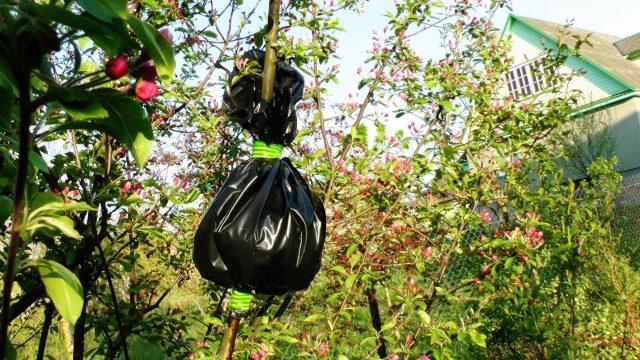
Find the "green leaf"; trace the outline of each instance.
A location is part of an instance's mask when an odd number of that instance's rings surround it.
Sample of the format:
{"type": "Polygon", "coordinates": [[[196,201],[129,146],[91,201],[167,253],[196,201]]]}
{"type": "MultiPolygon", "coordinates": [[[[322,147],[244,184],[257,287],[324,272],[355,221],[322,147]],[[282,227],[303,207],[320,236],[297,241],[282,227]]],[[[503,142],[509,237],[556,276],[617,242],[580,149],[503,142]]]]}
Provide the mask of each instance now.
{"type": "Polygon", "coordinates": [[[486,335],[480,333],[474,329],[472,330],[471,330],[469,334],[473,343],[481,347],[486,348],[486,335]]]}
{"type": "Polygon", "coordinates": [[[423,323],[423,324],[428,326],[431,324],[431,320],[429,315],[423,310],[418,310],[417,312],[418,316],[423,323]]]}
{"type": "Polygon", "coordinates": [[[48,167],[44,159],[39,154],[32,150],[29,153],[29,161],[39,170],[45,173],[49,173],[50,172],[48,167]]]}
{"type": "Polygon", "coordinates": [[[346,356],[341,354],[341,355],[338,356],[337,360],[348,360],[350,359],[346,356]]]}
{"type": "Polygon", "coordinates": [[[108,118],[79,121],[70,121],[56,127],[55,131],[62,131],[70,129],[81,129],[98,131],[106,133],[119,140],[126,145],[131,152],[137,165],[143,167],[147,158],[151,151],[154,144],[154,138],[152,128],[147,118],[144,113],[142,106],[131,98],[109,89],[100,89],[93,92],[109,114],[108,118]]]}
{"type": "Polygon", "coordinates": [[[304,320],[304,322],[315,322],[323,318],[323,315],[319,314],[314,314],[307,316],[304,320]]]}
{"type": "Polygon", "coordinates": [[[109,22],[114,19],[119,18],[125,19],[128,15],[127,4],[126,0],[77,0],[77,3],[90,14],[104,21],[109,22]]]}
{"type": "Polygon", "coordinates": [[[392,321],[385,323],[381,328],[381,332],[387,331],[395,327],[395,322],[393,321],[392,321]]]}
{"type": "Polygon", "coordinates": [[[9,89],[13,95],[17,96],[18,94],[17,83],[11,69],[2,55],[0,55],[0,87],[5,87],[9,89]]]}
{"type": "Polygon", "coordinates": [[[42,259],[32,260],[27,265],[36,267],[45,286],[45,290],[52,301],[58,312],[62,317],[74,325],[81,313],[83,302],[83,290],[80,282],[74,273],[62,265],[54,261],[42,259]]]}
{"type": "Polygon", "coordinates": [[[60,216],[58,217],[42,217],[40,220],[44,225],[54,229],[56,229],[63,233],[66,236],[75,239],[80,239],[83,237],[75,230],[73,220],[66,216],[60,216]]]}
{"type": "Polygon", "coordinates": [[[347,275],[345,268],[339,265],[336,265],[332,267],[331,266],[330,270],[337,272],[344,275],[347,275]]]}
{"type": "Polygon", "coordinates": [[[172,46],[155,28],[148,24],[144,23],[134,16],[132,14],[128,19],[129,23],[151,57],[153,61],[160,78],[164,80],[170,80],[173,75],[175,64],[172,46]]]}
{"type": "Polygon", "coordinates": [[[68,114],[75,120],[94,119],[105,118],[109,116],[109,114],[106,110],[97,100],[91,98],[84,101],[73,102],[57,101],[60,105],[65,111],[68,114]]]}
{"type": "Polygon", "coordinates": [[[50,191],[46,191],[44,192],[39,192],[34,195],[29,200],[29,211],[31,212],[42,207],[51,203],[58,203],[62,204],[63,200],[52,192],[50,191]]]}
{"type": "Polygon", "coordinates": [[[17,352],[15,348],[11,342],[9,341],[7,341],[6,348],[5,359],[8,360],[16,360],[17,358],[17,352]]]}
{"type": "Polygon", "coordinates": [[[453,108],[453,104],[449,101],[445,100],[441,100],[440,102],[439,100],[439,104],[445,112],[449,111],[453,108]]]}
{"type": "Polygon", "coordinates": [[[13,201],[9,198],[6,196],[0,196],[0,224],[4,223],[9,217],[11,214],[13,207],[13,201]]]}
{"type": "MultiPolygon", "coordinates": [[[[52,5],[29,4],[25,6],[25,10],[41,18],[69,26],[70,28],[82,30],[94,43],[105,51],[110,56],[114,56],[120,53],[125,45],[131,42],[126,31],[123,31],[124,27],[121,20],[119,24],[108,24],[97,19],[75,14],[58,6],[52,5]],[[106,26],[109,26],[109,31],[104,30],[106,26]]],[[[103,2],[98,0],[94,2],[103,2]]],[[[110,22],[111,18],[106,21],[110,22]]]]}

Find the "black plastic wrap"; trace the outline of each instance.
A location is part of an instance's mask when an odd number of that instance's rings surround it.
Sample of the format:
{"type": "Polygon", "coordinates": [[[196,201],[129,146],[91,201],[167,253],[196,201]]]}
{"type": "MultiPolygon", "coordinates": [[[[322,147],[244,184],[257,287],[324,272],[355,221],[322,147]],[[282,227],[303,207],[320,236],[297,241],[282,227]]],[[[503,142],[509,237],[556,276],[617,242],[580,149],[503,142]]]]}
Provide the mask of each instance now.
{"type": "MultiPolygon", "coordinates": [[[[203,277],[221,286],[242,291],[253,291],[266,294],[278,294],[307,288],[319,270],[326,229],[326,219],[323,204],[312,192],[302,176],[288,158],[278,159],[253,158],[239,164],[229,175],[205,214],[195,235],[193,259],[197,268],[203,277]]],[[[260,76],[244,76],[226,89],[224,103],[228,115],[253,135],[254,139],[269,144],[289,145],[296,135],[296,120],[295,105],[302,95],[304,80],[301,74],[285,62],[278,62],[275,77],[274,100],[266,104],[260,98],[261,87],[260,76]]],[[[262,63],[264,55],[261,51],[253,50],[244,56],[262,63]]],[[[263,152],[255,152],[256,156],[270,154],[265,144],[261,144],[263,152]]],[[[237,74],[237,68],[231,77],[237,74]]]]}
{"type": "MultiPolygon", "coordinates": [[[[261,99],[261,76],[256,74],[246,74],[234,82],[232,81],[239,73],[238,69],[234,68],[226,87],[223,99],[223,108],[230,119],[236,122],[251,134],[257,140],[261,140],[268,144],[280,144],[288,147],[294,139],[297,131],[296,127],[297,119],[294,105],[302,98],[304,87],[304,78],[298,71],[286,62],[278,61],[276,67],[274,90],[274,97],[269,103],[261,99]]],[[[264,51],[253,49],[243,54],[243,59],[254,60],[260,64],[264,63],[264,51]]]]}
{"type": "Polygon", "coordinates": [[[205,215],[195,235],[194,262],[203,277],[225,287],[246,291],[254,290],[259,293],[280,294],[292,290],[301,290],[307,288],[319,270],[326,228],[325,210],[322,204],[311,192],[305,181],[289,160],[285,159],[252,159],[242,163],[232,171],[205,215]]]}

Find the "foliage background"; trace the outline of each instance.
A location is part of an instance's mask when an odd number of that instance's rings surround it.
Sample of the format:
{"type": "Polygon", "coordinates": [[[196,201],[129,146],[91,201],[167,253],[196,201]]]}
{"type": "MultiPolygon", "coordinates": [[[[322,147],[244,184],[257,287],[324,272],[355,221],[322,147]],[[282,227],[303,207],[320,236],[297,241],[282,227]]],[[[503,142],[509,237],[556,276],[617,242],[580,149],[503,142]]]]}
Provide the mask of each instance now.
{"type": "MultiPolygon", "coordinates": [[[[335,51],[347,33],[341,32],[340,14],[354,12],[364,16],[375,10],[362,0],[318,1],[284,1],[278,54],[293,62],[306,75],[305,99],[298,105],[299,134],[288,154],[308,178],[328,209],[328,229],[322,269],[310,289],[284,298],[256,297],[252,315],[243,324],[237,346],[237,358],[423,358],[555,358],[636,356],[637,267],[633,237],[621,237],[614,227],[614,201],[620,179],[614,170],[615,159],[597,159],[588,167],[590,182],[577,185],[565,179],[557,163],[569,150],[553,130],[570,120],[571,105],[581,96],[560,86],[549,88],[546,94],[517,104],[500,92],[501,76],[510,65],[508,39],[501,39],[491,19],[506,1],[446,1],[400,0],[388,18],[388,25],[373,34],[369,56],[355,74],[361,79],[352,96],[336,102],[328,95],[341,65],[335,51]],[[439,58],[421,58],[420,33],[435,32],[442,38],[439,58]]],[[[191,263],[192,237],[203,212],[234,163],[248,157],[250,139],[223,116],[220,93],[235,59],[252,46],[263,46],[264,4],[258,2],[162,1],[128,2],[125,30],[105,34],[120,39],[121,49],[109,49],[85,26],[33,10],[29,14],[53,28],[62,42],[60,51],[45,54],[45,62],[32,70],[30,101],[43,102],[32,114],[33,154],[29,167],[27,199],[40,195],[66,204],[86,204],[95,210],[62,208],[54,215],[68,217],[76,234],[61,226],[27,235],[18,258],[54,260],[77,275],[86,301],[75,327],[64,319],[43,288],[38,271],[20,269],[12,299],[10,341],[20,358],[52,357],[205,358],[216,352],[224,326],[227,290],[201,280],[191,263]],[[145,116],[127,117],[122,126],[142,134],[151,129],[156,143],[147,159],[146,143],[136,143],[117,131],[66,125],[97,118],[83,97],[79,110],[68,102],[74,90],[126,92],[133,76],[111,81],[101,74],[107,57],[125,53],[131,63],[151,46],[135,28],[136,18],[153,29],[170,28],[176,65],[172,78],[161,76],[159,97],[144,103],[122,100],[145,116]],[[35,345],[47,341],[41,352],[35,345]]],[[[9,101],[2,114],[2,190],[10,211],[18,152],[18,101],[9,101]]],[[[103,20],[89,1],[68,2],[54,1],[50,5],[95,20],[103,20]]],[[[543,59],[555,69],[580,49],[550,47],[543,59]]],[[[163,44],[152,58],[159,72],[163,62],[169,67],[163,44]]],[[[564,85],[574,74],[556,71],[550,79],[564,85]]],[[[12,222],[5,220],[1,235],[8,244],[12,222]]],[[[5,56],[2,64],[18,66],[5,56]]],[[[12,91],[5,80],[1,91],[12,91]]],[[[24,5],[7,1],[3,7],[24,5]]],[[[11,41],[3,27],[3,41],[11,41]]]]}

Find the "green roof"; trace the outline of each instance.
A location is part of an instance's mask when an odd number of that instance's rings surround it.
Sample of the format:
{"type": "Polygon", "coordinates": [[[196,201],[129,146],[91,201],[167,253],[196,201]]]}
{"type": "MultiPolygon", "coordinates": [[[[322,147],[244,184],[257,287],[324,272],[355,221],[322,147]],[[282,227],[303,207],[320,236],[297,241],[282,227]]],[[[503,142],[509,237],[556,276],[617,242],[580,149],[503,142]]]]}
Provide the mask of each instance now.
{"type": "Polygon", "coordinates": [[[620,40],[618,37],[577,28],[571,27],[551,22],[511,14],[508,20],[504,31],[509,31],[515,22],[519,22],[555,44],[560,40],[570,46],[574,46],[577,40],[573,37],[574,35],[580,38],[588,37],[589,44],[582,44],[580,51],[580,59],[598,69],[612,79],[616,81],[619,85],[615,91],[617,93],[640,89],[640,66],[637,65],[625,58],[614,44],[620,40]]]}

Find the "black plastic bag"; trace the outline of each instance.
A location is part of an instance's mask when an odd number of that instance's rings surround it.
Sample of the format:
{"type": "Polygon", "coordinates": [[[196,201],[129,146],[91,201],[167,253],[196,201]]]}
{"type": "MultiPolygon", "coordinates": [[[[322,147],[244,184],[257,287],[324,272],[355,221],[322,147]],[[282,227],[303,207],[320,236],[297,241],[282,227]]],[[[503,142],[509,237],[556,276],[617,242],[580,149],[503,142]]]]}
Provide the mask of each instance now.
{"type": "MultiPolygon", "coordinates": [[[[287,64],[279,62],[277,66],[275,100],[266,104],[260,100],[260,77],[246,76],[228,87],[224,100],[229,116],[251,133],[258,142],[254,144],[254,158],[240,163],[229,175],[204,216],[195,236],[193,259],[197,268],[203,277],[224,287],[269,294],[278,294],[307,288],[319,270],[326,229],[326,219],[323,204],[313,194],[303,177],[295,168],[289,159],[268,158],[268,153],[277,152],[295,137],[296,129],[295,103],[300,99],[304,79],[297,71],[287,64]]],[[[262,56],[255,57],[262,62],[262,56]]]]}
{"type": "MultiPolygon", "coordinates": [[[[267,103],[261,98],[261,89],[262,83],[260,75],[254,74],[246,75],[235,81],[228,82],[223,98],[223,108],[228,116],[251,134],[255,139],[263,141],[268,144],[279,144],[287,146],[295,139],[297,118],[295,111],[295,104],[302,98],[304,87],[304,77],[294,68],[283,60],[276,63],[276,68],[273,99],[267,103]]],[[[264,52],[255,49],[247,52],[242,57],[248,61],[255,61],[262,65],[264,61],[264,52]]],[[[235,67],[229,79],[233,79],[240,73],[235,67]]]]}

